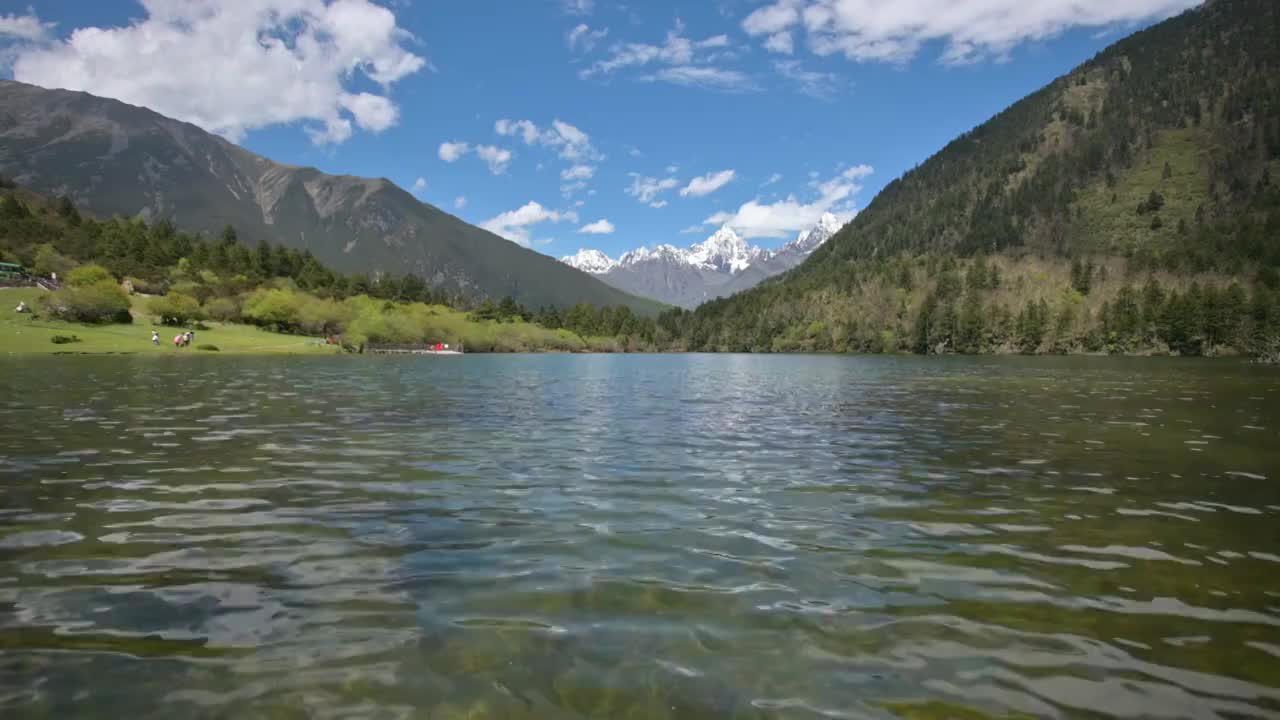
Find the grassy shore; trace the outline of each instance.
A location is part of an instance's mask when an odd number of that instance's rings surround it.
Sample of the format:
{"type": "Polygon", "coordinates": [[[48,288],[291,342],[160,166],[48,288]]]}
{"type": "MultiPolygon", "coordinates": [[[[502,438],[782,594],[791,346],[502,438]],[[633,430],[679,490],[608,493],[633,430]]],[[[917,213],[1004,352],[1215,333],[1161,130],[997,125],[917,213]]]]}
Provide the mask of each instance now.
{"type": "Polygon", "coordinates": [[[210,329],[197,331],[194,345],[181,349],[175,349],[171,339],[180,329],[162,326],[140,310],[142,298],[134,299],[134,324],[85,325],[34,317],[30,314],[19,314],[14,311],[20,301],[36,308],[36,300],[45,292],[35,288],[0,288],[0,354],[55,354],[59,353],[122,354],[198,353],[215,354],[209,350],[200,350],[200,346],[216,346],[221,354],[296,354],[319,355],[339,353],[338,347],[321,345],[319,339],[273,333],[248,325],[208,323],[210,329]],[[55,336],[76,336],[80,342],[56,344],[52,341],[55,336]],[[150,339],[153,328],[162,338],[159,346],[153,345],[150,339]]]}

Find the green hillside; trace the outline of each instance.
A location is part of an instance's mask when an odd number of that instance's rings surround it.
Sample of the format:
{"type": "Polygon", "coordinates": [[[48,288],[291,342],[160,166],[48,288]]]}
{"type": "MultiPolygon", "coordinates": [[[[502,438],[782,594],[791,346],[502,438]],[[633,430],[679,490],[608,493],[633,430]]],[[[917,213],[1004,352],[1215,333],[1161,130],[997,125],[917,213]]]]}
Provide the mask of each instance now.
{"type": "Polygon", "coordinates": [[[1272,330],[1280,252],[1280,28],[1280,10],[1272,0],[1217,0],[1118,42],[1091,60],[970,131],[888,186],[850,224],[791,273],[738,296],[706,304],[693,313],[670,312],[661,322],[690,349],[774,351],[795,350],[961,352],[1249,352],[1272,330]],[[1116,325],[1115,306],[1129,314],[1129,295],[1150,286],[1162,303],[1116,325]],[[1232,306],[1242,296],[1227,335],[1207,325],[1229,293],[1232,306]],[[1162,330],[1170,322],[1158,318],[1190,312],[1185,338],[1162,330]],[[992,265],[1005,271],[999,286],[992,285],[983,274],[992,265]],[[1019,332],[1019,316],[1036,318],[1028,332],[1019,332]],[[972,334],[962,337],[960,320],[968,311],[972,334]]]}
{"type": "Polygon", "coordinates": [[[131,105],[78,92],[50,90],[12,81],[0,81],[0,173],[41,194],[68,197],[76,206],[99,217],[121,216],[170,221],[180,229],[218,235],[229,224],[250,244],[264,240],[309,253],[335,271],[376,275],[413,273],[446,292],[498,299],[509,295],[526,306],[623,305],[651,317],[664,307],[660,303],[631,296],[552,258],[520,246],[425,203],[385,179],[327,175],[318,170],[275,163],[198,128],[131,105]]]}

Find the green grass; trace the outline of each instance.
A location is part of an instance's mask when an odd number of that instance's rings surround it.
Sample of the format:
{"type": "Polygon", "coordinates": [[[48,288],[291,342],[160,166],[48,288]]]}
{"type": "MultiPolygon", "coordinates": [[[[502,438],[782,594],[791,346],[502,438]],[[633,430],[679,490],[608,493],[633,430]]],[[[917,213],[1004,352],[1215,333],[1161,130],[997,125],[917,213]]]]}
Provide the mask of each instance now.
{"type": "Polygon", "coordinates": [[[192,346],[180,350],[173,347],[172,339],[180,329],[153,324],[152,319],[138,311],[141,301],[135,297],[135,322],[131,324],[86,325],[39,318],[13,312],[19,302],[24,301],[34,307],[43,291],[32,288],[0,289],[0,354],[108,353],[171,354],[214,354],[194,347],[200,345],[216,345],[222,354],[297,354],[322,355],[339,353],[338,348],[316,344],[318,339],[269,332],[248,325],[209,323],[210,329],[196,331],[196,340],[192,346]],[[54,345],[52,338],[57,335],[80,337],[81,342],[54,345]],[[153,328],[161,334],[161,344],[157,347],[150,342],[153,328]]]}
{"type": "Polygon", "coordinates": [[[1083,211],[1083,221],[1095,251],[1118,255],[1176,233],[1179,219],[1193,227],[1196,208],[1208,200],[1208,169],[1211,164],[1208,158],[1207,141],[1196,128],[1156,132],[1154,147],[1138,159],[1132,168],[1118,173],[1116,188],[1111,188],[1101,181],[1081,193],[1076,205],[1083,211]],[[1136,208],[1153,189],[1163,195],[1166,204],[1158,213],[1164,225],[1158,230],[1151,230],[1152,213],[1138,214],[1136,208]],[[1169,178],[1162,177],[1166,162],[1173,173],[1169,178]]]}

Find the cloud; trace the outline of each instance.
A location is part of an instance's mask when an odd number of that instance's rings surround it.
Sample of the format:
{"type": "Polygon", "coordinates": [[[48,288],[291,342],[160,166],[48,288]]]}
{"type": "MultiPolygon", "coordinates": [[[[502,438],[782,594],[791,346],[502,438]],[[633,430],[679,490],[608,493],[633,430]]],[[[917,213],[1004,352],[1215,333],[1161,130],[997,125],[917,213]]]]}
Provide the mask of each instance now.
{"type": "Polygon", "coordinates": [[[780,0],[772,5],[759,8],[746,17],[742,24],[744,31],[753,36],[766,35],[775,35],[798,23],[800,19],[800,11],[801,3],[797,0],[780,0]]]}
{"type": "Polygon", "coordinates": [[[731,92],[747,92],[759,89],[750,77],[742,72],[711,67],[680,66],[678,67],[666,68],[642,78],[649,81],[660,81],[688,87],[694,87],[731,92]]]}
{"type": "Polygon", "coordinates": [[[679,182],[676,178],[670,177],[661,179],[652,177],[644,177],[637,173],[629,173],[633,181],[624,191],[641,202],[656,208],[664,207],[667,203],[657,199],[660,195],[678,186],[679,182]]]}
{"type": "Polygon", "coordinates": [[[762,183],[761,187],[766,187],[775,184],[779,182],[783,179],[783,175],[779,173],[774,173],[763,183],[762,183]]]}
{"type": "Polygon", "coordinates": [[[412,191],[416,194],[420,193],[426,189],[427,185],[426,179],[422,177],[418,177],[415,181],[412,187],[412,191]]]}
{"type": "Polygon", "coordinates": [[[8,38],[30,42],[42,42],[51,39],[51,34],[54,24],[42,22],[33,12],[26,15],[0,15],[0,38],[8,38]]]}
{"type": "Polygon", "coordinates": [[[611,46],[607,57],[580,71],[579,76],[584,79],[611,76],[624,70],[660,66],[655,70],[639,75],[639,80],[658,81],[687,86],[739,91],[753,87],[750,77],[739,71],[716,67],[712,63],[725,58],[726,52],[710,52],[727,48],[730,44],[729,38],[722,34],[699,40],[693,40],[683,35],[683,25],[677,23],[676,28],[668,32],[663,43],[659,45],[640,43],[618,43],[611,46]]]}
{"type": "Polygon", "coordinates": [[[593,31],[587,24],[579,24],[569,31],[566,40],[569,50],[589,53],[594,50],[598,43],[606,38],[609,32],[608,27],[593,31]]]}
{"type": "Polygon", "coordinates": [[[495,175],[500,175],[505,173],[513,156],[511,151],[493,146],[478,146],[474,149],[478,157],[487,163],[491,173],[495,175]]]}
{"type": "Polygon", "coordinates": [[[685,228],[679,231],[680,234],[700,234],[706,231],[706,224],[697,224],[685,228]]]}
{"type": "Polygon", "coordinates": [[[728,225],[745,238],[770,237],[784,237],[816,225],[824,213],[832,212],[845,222],[855,213],[853,198],[863,188],[856,182],[874,172],[869,165],[858,165],[847,169],[825,182],[814,180],[809,185],[818,197],[808,202],[800,201],[793,195],[774,203],[762,203],[758,198],[743,204],[734,212],[717,212],[703,221],[707,225],[728,225]]]}
{"type": "Polygon", "coordinates": [[[392,85],[427,66],[426,60],[406,49],[414,40],[389,9],[369,0],[238,0],[232,4],[217,0],[144,0],[145,16],[120,27],[80,27],[64,40],[49,39],[47,27],[32,16],[0,18],[0,32],[27,42],[11,51],[13,78],[36,85],[85,91],[139,105],[197,125],[235,141],[252,129],[301,123],[314,143],[340,143],[351,136],[355,128],[376,133],[396,124],[399,110],[390,97],[392,85]],[[377,93],[352,89],[370,84],[377,93]]]}
{"type": "Polygon", "coordinates": [[[531,226],[546,222],[557,223],[567,221],[576,223],[578,219],[577,213],[572,211],[558,211],[547,209],[537,202],[531,201],[517,210],[505,212],[480,224],[482,228],[526,247],[531,245],[531,226]]]}
{"type": "Polygon", "coordinates": [[[961,64],[1003,57],[1021,43],[1045,39],[1075,27],[1100,27],[1166,17],[1199,4],[1203,0],[1075,0],[1068,2],[1013,0],[910,0],[780,0],[756,10],[746,17],[741,26],[750,36],[767,36],[766,45],[779,33],[803,28],[810,48],[819,55],[840,54],[853,61],[905,63],[917,55],[924,44],[936,40],[945,44],[940,59],[945,64],[961,64]]]}
{"type": "Polygon", "coordinates": [[[712,193],[720,189],[736,178],[736,171],[729,169],[693,178],[679,193],[681,197],[701,197],[712,193]]]}
{"type": "Polygon", "coordinates": [[[794,42],[793,35],[789,32],[781,32],[769,36],[764,43],[764,47],[769,51],[774,53],[790,55],[794,53],[794,42]]]}
{"type": "Polygon", "coordinates": [[[452,163],[469,153],[471,149],[468,143],[459,141],[442,143],[439,148],[438,153],[440,159],[447,163],[452,163]]]}
{"type": "Polygon", "coordinates": [[[561,179],[566,181],[581,180],[586,180],[592,178],[595,172],[595,167],[588,165],[575,165],[566,169],[561,172],[561,179]]]}
{"type": "Polygon", "coordinates": [[[566,14],[580,16],[589,14],[593,11],[594,5],[594,0],[560,0],[560,4],[562,9],[566,14]]]}
{"type": "Polygon", "coordinates": [[[553,120],[550,127],[542,128],[530,120],[512,120],[503,118],[495,122],[494,130],[497,134],[510,137],[518,137],[527,145],[539,145],[549,147],[557,150],[561,158],[571,161],[599,161],[605,158],[592,144],[589,135],[575,126],[558,119],[553,120]]]}
{"type": "Polygon", "coordinates": [[[454,201],[454,209],[461,210],[467,206],[467,198],[464,196],[458,196],[454,201]]]}
{"type": "Polygon", "coordinates": [[[840,79],[832,73],[805,70],[799,60],[785,60],[775,62],[774,67],[781,76],[795,83],[800,93],[819,99],[829,99],[838,91],[840,79]]]}
{"type": "Polygon", "coordinates": [[[578,233],[587,234],[606,235],[615,233],[615,227],[608,219],[602,219],[586,225],[579,229],[578,233]]]}

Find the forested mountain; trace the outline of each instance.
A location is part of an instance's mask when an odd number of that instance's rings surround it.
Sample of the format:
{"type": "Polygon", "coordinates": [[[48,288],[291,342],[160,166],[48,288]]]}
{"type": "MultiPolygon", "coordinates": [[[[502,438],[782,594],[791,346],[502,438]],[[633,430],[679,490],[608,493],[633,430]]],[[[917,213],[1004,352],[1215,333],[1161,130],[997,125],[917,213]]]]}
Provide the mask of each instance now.
{"type": "Polygon", "coordinates": [[[342,272],[416,274],[443,291],[495,298],[510,296],[526,306],[590,304],[601,306],[624,304],[642,313],[656,313],[659,304],[626,294],[549,257],[521,247],[418,200],[388,180],[329,175],[312,168],[283,165],[254,154],[190,124],[167,118],[145,109],[79,92],[50,90],[11,81],[0,81],[0,173],[37,192],[69,198],[76,206],[101,217],[116,215],[170,221],[182,229],[217,234],[230,224],[250,245],[264,239],[309,253],[329,267],[342,272]]]}
{"type": "Polygon", "coordinates": [[[1100,350],[1203,352],[1244,349],[1275,329],[1276,271],[1280,260],[1280,5],[1272,0],[1217,0],[1130,36],[961,137],[887,186],[857,217],[796,270],[740,295],[709,303],[693,313],[672,312],[661,321],[691,349],[1024,352],[1100,350]]]}

